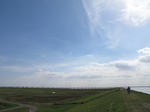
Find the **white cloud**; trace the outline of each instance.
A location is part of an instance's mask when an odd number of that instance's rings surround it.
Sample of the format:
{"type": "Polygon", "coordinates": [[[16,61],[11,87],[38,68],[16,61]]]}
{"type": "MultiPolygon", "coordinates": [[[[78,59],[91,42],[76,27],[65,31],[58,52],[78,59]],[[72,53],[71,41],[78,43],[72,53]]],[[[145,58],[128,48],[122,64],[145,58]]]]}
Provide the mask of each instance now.
{"type": "MultiPolygon", "coordinates": [[[[67,68],[64,68],[70,70],[66,72],[61,71],[57,72],[50,71],[52,70],[48,70],[49,66],[44,69],[44,66],[39,66],[24,68],[26,69],[15,67],[5,67],[5,69],[9,69],[10,70],[14,69],[14,72],[19,71],[30,71],[28,70],[32,71],[32,75],[28,74],[28,75],[20,76],[13,78],[11,78],[10,82],[8,79],[4,81],[5,80],[0,79],[0,84],[2,85],[6,85],[16,86],[18,85],[23,86],[27,86],[54,87],[79,87],[83,86],[84,87],[95,86],[93,87],[100,86],[120,86],[137,85],[146,85],[150,84],[148,83],[150,76],[150,68],[149,70],[150,65],[146,63],[140,62],[142,61],[138,59],[140,58],[141,60],[141,54],[137,59],[131,60],[122,60],[114,61],[106,63],[101,63],[95,62],[80,64],[76,64],[73,66],[62,66],[67,68]],[[27,68],[33,68],[31,69],[27,70],[29,69],[27,68]]],[[[148,55],[149,55],[149,47],[138,50],[138,53],[142,53],[143,56],[148,55]]],[[[59,68],[60,66],[61,65],[57,66],[59,68]]],[[[91,56],[94,57],[94,55],[91,56]]]]}
{"type": "Polygon", "coordinates": [[[142,54],[139,56],[139,61],[142,62],[146,63],[150,63],[150,48],[149,47],[145,47],[145,48],[138,50],[138,53],[142,54]]]}
{"type": "Polygon", "coordinates": [[[147,63],[150,63],[150,55],[144,55],[146,56],[141,56],[139,57],[139,61],[147,63]]]}
{"type": "Polygon", "coordinates": [[[125,7],[121,10],[122,14],[122,20],[129,24],[136,26],[142,25],[143,24],[149,20],[150,18],[150,1],[148,0],[123,0],[125,5],[125,7]]]}
{"type": "MultiPolygon", "coordinates": [[[[1,81],[2,85],[6,82],[8,83],[5,85],[18,86],[16,85],[22,86],[49,87],[88,87],[95,86],[93,87],[100,86],[128,86],[129,84],[133,85],[137,84],[138,85],[143,83],[141,81],[145,79],[146,80],[148,79],[150,72],[149,67],[148,67],[141,63],[140,65],[135,65],[139,69],[128,70],[125,65],[125,68],[123,65],[123,70],[121,69],[122,67],[119,66],[119,70],[115,65],[110,65],[110,63],[101,64],[99,63],[90,63],[87,65],[81,66],[74,68],[81,71],[75,72],[67,72],[69,73],[61,72],[44,71],[36,72],[32,75],[20,76],[15,78],[11,78],[11,80],[3,81],[1,81]],[[146,78],[145,75],[145,74],[147,74],[146,78]],[[138,83],[136,82],[139,81],[138,83]]],[[[129,62],[127,61],[126,63],[130,63],[130,60],[129,62]]],[[[118,63],[120,62],[115,62],[118,63]]]]}
{"type": "Polygon", "coordinates": [[[41,72],[44,70],[42,69],[37,69],[41,72]]]}
{"type": "Polygon", "coordinates": [[[123,34],[121,32],[121,28],[115,24],[118,20],[118,14],[121,4],[122,3],[118,0],[109,1],[105,0],[81,0],[83,1],[83,5],[85,10],[87,14],[87,16],[89,20],[89,24],[90,30],[92,34],[93,35],[99,37],[104,43],[107,47],[112,48],[116,47],[118,44],[120,40],[123,36],[123,34]]]}
{"type": "Polygon", "coordinates": [[[117,61],[113,62],[107,63],[100,64],[102,63],[91,63],[84,65],[76,67],[75,66],[75,71],[64,73],[66,72],[56,72],[46,71],[36,72],[32,75],[17,77],[19,78],[15,80],[18,81],[13,83],[19,83],[18,80],[22,80],[21,81],[20,83],[25,85],[26,84],[29,86],[38,86],[57,87],[84,87],[95,86],[93,87],[100,86],[128,86],[129,84],[134,85],[140,85],[144,84],[141,82],[144,80],[148,80],[148,77],[150,77],[150,71],[148,66],[143,63],[141,63],[137,61],[117,61]],[[76,71],[77,69],[78,71],[78,72],[76,71]]]}
{"type": "Polygon", "coordinates": [[[121,60],[119,61],[115,61],[110,63],[110,65],[114,66],[120,70],[134,70],[136,67],[135,66],[137,62],[135,61],[125,61],[121,60]]]}
{"type": "Polygon", "coordinates": [[[146,47],[137,51],[139,52],[137,53],[141,53],[145,55],[150,55],[150,47],[146,47]]]}
{"type": "Polygon", "coordinates": [[[35,65],[25,66],[11,65],[13,66],[0,66],[0,68],[2,71],[15,72],[19,72],[17,73],[22,72],[20,73],[25,72],[29,72],[42,71],[45,69],[50,69],[54,67],[54,64],[53,66],[47,65],[37,65],[39,66],[35,65]]]}
{"type": "Polygon", "coordinates": [[[110,22],[114,21],[115,18],[116,20],[120,19],[124,22],[135,26],[138,26],[146,22],[150,19],[150,1],[148,0],[113,0],[109,1],[105,0],[83,0],[83,4],[88,16],[93,30],[97,30],[100,28],[98,27],[103,27],[102,23],[104,19],[103,18],[105,17],[105,23],[106,21],[110,22]],[[107,17],[104,16],[104,13],[108,14],[107,17]]]}
{"type": "Polygon", "coordinates": [[[34,69],[30,67],[26,67],[14,66],[0,66],[0,69],[3,71],[18,72],[28,72],[33,70],[34,69]]]}
{"type": "Polygon", "coordinates": [[[132,26],[139,27],[145,25],[145,23],[149,22],[150,18],[150,1],[148,0],[82,0],[85,11],[89,20],[89,26],[92,37],[98,38],[99,39],[100,37],[100,42],[101,42],[109,48],[114,48],[118,46],[120,41],[125,37],[124,31],[122,26],[126,25],[128,26],[132,26]]]}

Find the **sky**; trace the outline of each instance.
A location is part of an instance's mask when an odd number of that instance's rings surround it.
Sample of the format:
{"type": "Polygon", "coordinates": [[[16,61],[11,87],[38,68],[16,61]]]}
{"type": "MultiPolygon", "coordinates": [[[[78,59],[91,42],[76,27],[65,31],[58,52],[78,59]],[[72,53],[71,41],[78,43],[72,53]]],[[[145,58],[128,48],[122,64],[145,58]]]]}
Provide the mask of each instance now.
{"type": "Polygon", "coordinates": [[[150,37],[150,1],[148,0],[0,0],[0,86],[29,87],[110,87],[133,86],[150,86],[150,37]]]}

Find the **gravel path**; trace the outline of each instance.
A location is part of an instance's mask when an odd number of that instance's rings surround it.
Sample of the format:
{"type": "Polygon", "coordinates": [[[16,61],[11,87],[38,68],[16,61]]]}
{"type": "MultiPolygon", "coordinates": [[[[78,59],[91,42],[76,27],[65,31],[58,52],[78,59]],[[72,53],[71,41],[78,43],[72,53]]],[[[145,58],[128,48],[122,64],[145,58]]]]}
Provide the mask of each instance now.
{"type": "Polygon", "coordinates": [[[5,102],[7,103],[11,103],[19,105],[20,106],[12,108],[1,110],[0,111],[0,112],[4,112],[10,110],[12,110],[25,107],[29,108],[30,112],[36,112],[37,108],[36,106],[28,105],[19,103],[9,102],[5,102]]]}

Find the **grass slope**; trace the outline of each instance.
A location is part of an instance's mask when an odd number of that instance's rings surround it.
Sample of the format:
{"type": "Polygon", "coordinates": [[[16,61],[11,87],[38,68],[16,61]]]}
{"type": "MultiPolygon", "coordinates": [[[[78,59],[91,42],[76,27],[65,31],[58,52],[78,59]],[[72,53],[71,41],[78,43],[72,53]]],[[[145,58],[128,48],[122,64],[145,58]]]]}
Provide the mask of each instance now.
{"type": "Polygon", "coordinates": [[[129,112],[150,112],[150,95],[144,94],[138,92],[132,91],[131,95],[130,93],[129,95],[124,92],[122,92],[123,96],[124,96],[124,100],[126,104],[128,111],[129,112]]]}
{"type": "Polygon", "coordinates": [[[102,97],[100,97],[97,99],[96,99],[84,104],[70,105],[59,105],[47,107],[39,108],[40,109],[36,112],[61,112],[59,111],[64,112],[127,112],[126,106],[123,99],[123,95],[121,91],[117,91],[115,92],[114,92],[110,94],[108,94],[102,97]]]}
{"type": "MultiPolygon", "coordinates": [[[[106,92],[102,92],[94,95],[88,96],[88,97],[80,98],[75,100],[72,100],[67,102],[62,102],[62,103],[60,103],[61,104],[67,105],[67,104],[83,104],[99,98],[99,97],[102,97],[109,94],[111,94],[113,92],[119,91],[119,89],[113,89],[114,90],[106,91],[106,92]]],[[[57,103],[56,103],[57,106],[57,103]]],[[[59,103],[58,104],[59,104],[59,103]]]]}
{"type": "Polygon", "coordinates": [[[122,89],[122,90],[114,92],[111,93],[99,98],[84,104],[68,105],[60,105],[46,106],[40,107],[38,111],[36,112],[150,112],[150,95],[148,95],[132,91],[131,95],[130,93],[129,95],[126,90],[122,89]]]}

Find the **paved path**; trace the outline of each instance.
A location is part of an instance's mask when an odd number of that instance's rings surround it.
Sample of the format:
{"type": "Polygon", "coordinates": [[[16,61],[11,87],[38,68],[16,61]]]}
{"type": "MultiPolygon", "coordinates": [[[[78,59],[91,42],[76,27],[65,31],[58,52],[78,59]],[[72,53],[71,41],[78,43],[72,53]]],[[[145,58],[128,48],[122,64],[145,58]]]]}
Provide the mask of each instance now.
{"type": "Polygon", "coordinates": [[[12,110],[25,107],[30,108],[28,109],[32,112],[36,112],[37,108],[36,106],[29,105],[18,103],[11,102],[7,102],[5,103],[10,103],[17,104],[19,106],[12,108],[1,110],[0,111],[0,112],[4,112],[10,110],[12,110]]]}

